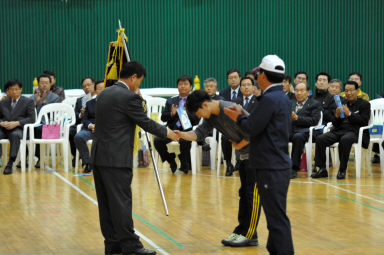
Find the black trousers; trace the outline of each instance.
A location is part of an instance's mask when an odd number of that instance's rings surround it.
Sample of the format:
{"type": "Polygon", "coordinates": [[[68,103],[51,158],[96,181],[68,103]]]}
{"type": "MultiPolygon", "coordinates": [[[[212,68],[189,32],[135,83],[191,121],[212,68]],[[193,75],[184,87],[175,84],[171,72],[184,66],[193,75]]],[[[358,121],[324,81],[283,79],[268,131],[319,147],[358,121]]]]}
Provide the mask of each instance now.
{"type": "Polygon", "coordinates": [[[249,239],[257,239],[257,234],[256,229],[259,221],[261,208],[260,198],[256,181],[256,173],[255,169],[249,168],[249,160],[240,160],[240,164],[239,173],[241,182],[241,186],[239,190],[239,195],[240,199],[239,202],[238,219],[239,225],[235,228],[233,232],[244,236],[249,239]]]}
{"type": "Polygon", "coordinates": [[[69,134],[69,140],[71,152],[72,156],[75,157],[76,155],[76,146],[74,140],[74,136],[76,135],[77,131],[77,126],[75,125],[71,126],[70,125],[69,134]]]}
{"type": "Polygon", "coordinates": [[[317,167],[324,168],[326,159],[326,147],[327,147],[339,141],[339,145],[338,147],[339,151],[339,155],[340,165],[339,169],[343,171],[347,170],[347,165],[352,145],[358,141],[358,136],[354,132],[348,131],[350,132],[344,131],[345,132],[340,131],[336,132],[332,131],[321,135],[317,137],[316,141],[315,158],[315,164],[317,167]]]}
{"type": "MultiPolygon", "coordinates": [[[[190,167],[191,165],[190,151],[191,147],[191,143],[192,142],[181,139],[179,140],[180,148],[180,153],[179,158],[181,163],[181,167],[190,167]]],[[[168,160],[169,156],[170,153],[168,151],[167,144],[171,142],[172,140],[168,138],[155,137],[154,140],[154,146],[157,151],[159,154],[163,162],[168,160]]]]}
{"type": "Polygon", "coordinates": [[[256,179],[259,190],[260,198],[266,218],[269,232],[267,244],[267,248],[270,254],[275,255],[283,255],[294,254],[294,251],[292,238],[290,221],[286,213],[286,205],[287,195],[290,179],[290,173],[291,169],[279,170],[274,169],[262,170],[256,169],[256,179]]]}
{"type": "Polygon", "coordinates": [[[131,185],[133,174],[131,168],[119,168],[99,166],[94,166],[94,170],[93,174],[94,178],[98,203],[101,230],[105,240],[105,253],[109,253],[113,254],[118,253],[129,253],[143,246],[134,230],[134,225],[132,217],[132,198],[131,185]]]}
{"type": "Polygon", "coordinates": [[[226,137],[222,136],[221,140],[222,144],[222,149],[224,157],[224,160],[228,162],[231,162],[232,154],[232,144],[226,137]]]}
{"type": "MultiPolygon", "coordinates": [[[[15,128],[11,130],[8,130],[2,127],[0,129],[0,139],[9,139],[10,143],[10,149],[9,156],[9,160],[12,160],[13,163],[16,158],[19,150],[20,144],[20,140],[22,139],[23,135],[23,130],[20,128],[15,128]]],[[[0,151],[1,149],[1,144],[0,146],[0,151]]]]}
{"type": "Polygon", "coordinates": [[[292,167],[293,170],[300,170],[301,156],[302,155],[305,144],[308,140],[309,136],[309,132],[300,132],[296,133],[293,133],[290,138],[290,140],[292,143],[292,149],[291,153],[292,167]]]}
{"type": "MultiPolygon", "coordinates": [[[[42,138],[42,126],[39,126],[34,128],[34,137],[39,139],[42,138]]],[[[36,144],[35,152],[35,156],[40,159],[40,144],[36,144]]]]}

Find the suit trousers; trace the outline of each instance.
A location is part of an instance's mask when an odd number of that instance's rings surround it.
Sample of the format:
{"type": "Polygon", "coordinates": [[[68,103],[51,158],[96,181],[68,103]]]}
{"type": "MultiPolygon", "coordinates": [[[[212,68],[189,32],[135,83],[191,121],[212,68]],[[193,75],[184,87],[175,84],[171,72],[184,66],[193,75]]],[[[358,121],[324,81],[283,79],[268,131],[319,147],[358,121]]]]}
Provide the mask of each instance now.
{"type": "Polygon", "coordinates": [[[239,174],[240,176],[241,186],[239,190],[239,195],[240,199],[239,202],[238,219],[239,225],[234,229],[233,233],[240,234],[244,236],[249,239],[257,239],[257,234],[256,229],[259,221],[261,205],[260,198],[256,181],[256,170],[249,167],[249,160],[240,160],[239,174]]]}
{"type": "MultiPolygon", "coordinates": [[[[40,139],[42,138],[42,126],[39,126],[34,128],[34,137],[40,139]]],[[[40,159],[40,144],[36,144],[35,152],[35,156],[40,159]]]]}
{"type": "Polygon", "coordinates": [[[267,244],[267,249],[271,255],[287,255],[294,254],[294,251],[292,238],[290,221],[286,213],[286,205],[287,195],[290,179],[290,173],[291,169],[278,170],[274,169],[256,169],[256,179],[259,190],[260,198],[266,218],[269,232],[267,244]]]}
{"type": "Polygon", "coordinates": [[[228,162],[231,162],[232,154],[232,144],[226,137],[222,136],[222,141],[221,139],[222,145],[222,149],[224,157],[224,160],[228,162]]]}
{"type": "MultiPolygon", "coordinates": [[[[23,135],[23,130],[20,128],[15,128],[11,130],[7,130],[7,129],[1,127],[0,130],[0,139],[9,139],[10,143],[10,148],[9,159],[11,159],[15,160],[17,156],[19,150],[20,144],[20,140],[22,139],[23,135]]],[[[0,147],[1,149],[1,144],[0,147]]]]}
{"type": "MultiPolygon", "coordinates": [[[[179,158],[182,166],[184,167],[191,166],[191,160],[190,155],[191,143],[192,142],[181,139],[179,140],[180,148],[180,153],[179,158]]],[[[155,137],[154,141],[154,145],[161,158],[163,162],[168,160],[170,155],[168,151],[167,144],[171,142],[172,140],[168,138],[155,137]]]]}
{"type": "Polygon", "coordinates": [[[134,225],[132,217],[132,196],[131,185],[133,174],[131,168],[122,168],[99,166],[95,165],[93,174],[94,178],[99,211],[99,215],[101,230],[105,240],[105,253],[115,254],[116,253],[128,253],[140,248],[143,246],[134,230],[134,225]]]}
{"type": "Polygon", "coordinates": [[[83,165],[88,164],[90,164],[90,158],[89,151],[87,143],[87,141],[93,139],[94,135],[90,130],[81,129],[76,135],[75,134],[74,141],[76,147],[79,151],[80,157],[82,159],[82,163],[83,165]]]}
{"type": "Polygon", "coordinates": [[[349,156],[352,145],[358,141],[358,136],[354,132],[348,131],[330,131],[332,132],[325,133],[321,135],[316,138],[315,161],[315,165],[318,167],[323,168],[325,167],[326,155],[326,147],[327,147],[339,141],[339,147],[338,145],[340,163],[339,170],[345,171],[347,169],[347,165],[349,158],[349,156]]]}
{"type": "Polygon", "coordinates": [[[72,156],[75,157],[76,155],[76,146],[74,140],[74,138],[77,132],[77,127],[76,125],[72,125],[71,127],[70,125],[69,134],[69,140],[71,152],[72,156]]]}
{"type": "Polygon", "coordinates": [[[292,165],[292,169],[297,171],[300,170],[301,156],[302,155],[305,144],[308,140],[309,136],[309,132],[296,132],[298,133],[293,133],[290,138],[290,140],[292,143],[292,150],[291,155],[292,165]]]}

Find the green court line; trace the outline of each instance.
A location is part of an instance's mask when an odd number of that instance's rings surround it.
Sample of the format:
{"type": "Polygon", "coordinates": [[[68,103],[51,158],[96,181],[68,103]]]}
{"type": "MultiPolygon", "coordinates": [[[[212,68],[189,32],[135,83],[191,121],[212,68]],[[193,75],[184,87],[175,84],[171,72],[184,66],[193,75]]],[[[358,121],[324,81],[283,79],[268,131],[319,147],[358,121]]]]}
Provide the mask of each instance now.
{"type": "Polygon", "coordinates": [[[380,197],[384,197],[384,195],[383,194],[373,193],[372,194],[380,197]]]}
{"type": "MultiPolygon", "coordinates": [[[[132,211],[132,215],[133,215],[139,219],[147,225],[166,238],[178,246],[178,247],[183,248],[184,248],[184,246],[175,240],[171,237],[169,236],[161,230],[143,218],[132,211]]],[[[81,176],[76,176],[74,177],[78,177],[86,183],[94,188],[95,188],[94,184],[93,184],[85,179],[81,176]]],[[[74,173],[73,170],[72,173],[74,173]]]]}
{"type": "Polygon", "coordinates": [[[337,196],[346,200],[352,201],[363,205],[372,209],[375,209],[376,210],[384,213],[384,210],[370,205],[356,200],[348,198],[338,194],[334,194],[337,196]]]}

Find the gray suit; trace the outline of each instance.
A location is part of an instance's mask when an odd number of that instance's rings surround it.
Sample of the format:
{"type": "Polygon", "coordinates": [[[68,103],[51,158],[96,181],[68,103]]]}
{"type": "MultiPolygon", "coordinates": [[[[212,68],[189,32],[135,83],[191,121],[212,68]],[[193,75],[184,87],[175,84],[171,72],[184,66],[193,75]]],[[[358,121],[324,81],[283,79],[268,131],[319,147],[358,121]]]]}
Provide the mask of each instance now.
{"type": "Polygon", "coordinates": [[[151,133],[163,137],[167,137],[167,129],[148,118],[144,111],[142,98],[133,92],[122,82],[118,82],[114,85],[107,88],[97,97],[96,104],[96,128],[95,136],[92,147],[92,159],[94,170],[94,177],[99,209],[100,222],[102,233],[105,239],[105,252],[113,254],[122,252],[127,254],[143,246],[134,231],[132,216],[132,204],[131,183],[133,175],[132,170],[134,136],[136,125],[151,133]]]}
{"type": "Polygon", "coordinates": [[[10,139],[10,153],[9,157],[14,161],[17,155],[23,134],[23,128],[25,124],[32,123],[35,121],[35,117],[34,104],[32,100],[21,95],[14,109],[11,108],[12,98],[8,97],[0,102],[0,122],[9,121],[20,121],[20,126],[15,128],[11,130],[8,130],[2,127],[0,129],[0,139],[10,139]]]}
{"type": "MultiPolygon", "coordinates": [[[[48,92],[46,98],[46,102],[44,105],[41,101],[41,99],[36,105],[36,109],[38,115],[42,107],[43,106],[47,104],[56,103],[60,103],[60,97],[58,95],[51,92],[48,92]]],[[[35,94],[30,97],[30,100],[31,98],[34,102],[36,98],[36,96],[35,94]]]]}

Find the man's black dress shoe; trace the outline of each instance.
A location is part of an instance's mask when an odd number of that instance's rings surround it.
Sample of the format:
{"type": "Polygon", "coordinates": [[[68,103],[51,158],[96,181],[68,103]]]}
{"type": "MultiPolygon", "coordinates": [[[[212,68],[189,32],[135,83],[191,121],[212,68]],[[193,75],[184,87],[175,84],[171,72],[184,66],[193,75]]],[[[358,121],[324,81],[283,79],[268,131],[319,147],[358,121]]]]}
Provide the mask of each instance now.
{"type": "Polygon", "coordinates": [[[345,171],[339,170],[337,174],[337,179],[345,179],[346,175],[346,171],[344,170],[345,171]]]}
{"type": "Polygon", "coordinates": [[[167,160],[170,165],[170,166],[172,173],[175,173],[177,169],[177,164],[175,160],[176,156],[175,153],[170,153],[169,156],[168,160],[167,160]]]}
{"type": "Polygon", "coordinates": [[[4,170],[3,174],[5,175],[12,174],[12,164],[7,164],[4,170]]]}
{"type": "Polygon", "coordinates": [[[90,164],[86,164],[84,169],[83,172],[84,173],[90,173],[92,170],[92,166],[91,168],[90,164]]]}
{"type": "Polygon", "coordinates": [[[377,154],[375,154],[372,160],[372,163],[376,164],[380,163],[380,156],[377,154]]]}
{"type": "Polygon", "coordinates": [[[297,178],[297,171],[293,169],[291,169],[291,172],[290,179],[294,179],[297,178]]]}
{"type": "Polygon", "coordinates": [[[310,176],[313,178],[321,178],[328,177],[328,173],[326,169],[327,168],[321,168],[316,172],[315,172],[310,176]]]}
{"type": "Polygon", "coordinates": [[[123,255],[155,255],[156,253],[156,251],[151,250],[143,248],[139,248],[141,249],[138,249],[134,251],[126,253],[123,253],[123,255]]]}
{"type": "Polygon", "coordinates": [[[234,168],[232,164],[228,164],[230,165],[227,165],[226,172],[225,176],[232,176],[234,169],[234,168]]]}
{"type": "Polygon", "coordinates": [[[39,159],[35,165],[35,168],[40,168],[40,161],[39,159]]]}

